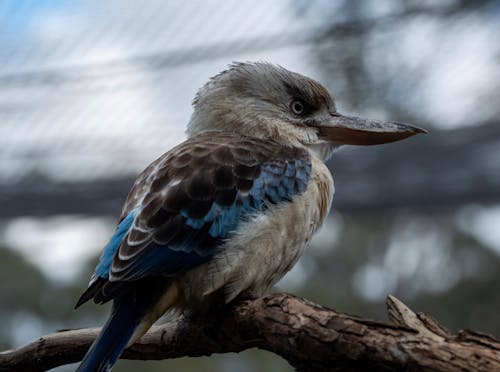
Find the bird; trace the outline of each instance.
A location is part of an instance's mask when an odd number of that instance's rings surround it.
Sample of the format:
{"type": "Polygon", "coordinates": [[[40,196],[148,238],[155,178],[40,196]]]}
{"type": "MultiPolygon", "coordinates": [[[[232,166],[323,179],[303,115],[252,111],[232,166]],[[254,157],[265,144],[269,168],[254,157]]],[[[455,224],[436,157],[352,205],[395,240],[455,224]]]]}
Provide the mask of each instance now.
{"type": "Polygon", "coordinates": [[[126,347],[132,345],[165,313],[202,313],[243,296],[254,298],[263,295],[293,267],[329,213],[334,191],[333,179],[325,163],[341,145],[375,145],[401,140],[426,131],[420,128],[396,122],[384,122],[343,115],[338,112],[334,100],[325,87],[315,80],[277,65],[266,62],[234,62],[199,89],[192,103],[193,111],[186,129],[187,139],[151,163],[137,178],[124,204],[116,230],[105,247],[88,286],[79,299],[75,308],[92,299],[97,304],[113,301],[110,316],[76,371],[109,371],[117,361],[126,347]]]}

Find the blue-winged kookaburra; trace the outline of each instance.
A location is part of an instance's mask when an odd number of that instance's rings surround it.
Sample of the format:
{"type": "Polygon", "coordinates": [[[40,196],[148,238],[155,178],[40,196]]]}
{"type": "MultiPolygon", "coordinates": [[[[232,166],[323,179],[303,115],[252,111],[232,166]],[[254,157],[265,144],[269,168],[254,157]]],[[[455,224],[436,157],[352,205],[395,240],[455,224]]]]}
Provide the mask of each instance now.
{"type": "Polygon", "coordinates": [[[334,190],[332,177],[324,162],[340,144],[373,145],[400,140],[425,131],[415,127],[393,122],[381,122],[345,116],[338,113],[333,99],[324,87],[312,79],[268,63],[235,63],[228,69],[215,76],[200,89],[193,102],[194,110],[187,127],[187,140],[167,152],[148,166],[137,179],[125,202],[117,228],[104,250],[87,289],[77,303],[77,307],[90,299],[99,304],[113,300],[112,313],[79,367],[78,371],[105,371],[110,369],[126,347],[140,338],[158,318],[168,311],[204,312],[216,303],[227,303],[240,295],[261,296],[292,268],[329,212],[334,190]]]}

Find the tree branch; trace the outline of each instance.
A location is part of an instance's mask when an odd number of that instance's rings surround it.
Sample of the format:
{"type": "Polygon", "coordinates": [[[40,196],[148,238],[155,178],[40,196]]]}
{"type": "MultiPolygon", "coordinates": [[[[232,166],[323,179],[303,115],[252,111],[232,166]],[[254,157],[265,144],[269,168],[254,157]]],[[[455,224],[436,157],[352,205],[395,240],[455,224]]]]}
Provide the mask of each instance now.
{"type": "MultiPolygon", "coordinates": [[[[394,297],[389,296],[387,302],[391,323],[385,323],[340,313],[287,294],[273,294],[259,299],[242,301],[206,317],[191,317],[153,327],[141,340],[125,351],[123,358],[130,359],[155,360],[188,356],[199,356],[217,353],[237,352],[255,347],[273,352],[283,357],[299,371],[374,370],[392,370],[453,371],[464,370],[485,371],[500,370],[500,342],[491,336],[463,330],[457,335],[453,335],[426,314],[415,313],[394,297]]],[[[39,371],[80,360],[98,333],[98,328],[91,329],[67,330],[45,336],[20,348],[0,353],[0,371],[39,371]]]]}

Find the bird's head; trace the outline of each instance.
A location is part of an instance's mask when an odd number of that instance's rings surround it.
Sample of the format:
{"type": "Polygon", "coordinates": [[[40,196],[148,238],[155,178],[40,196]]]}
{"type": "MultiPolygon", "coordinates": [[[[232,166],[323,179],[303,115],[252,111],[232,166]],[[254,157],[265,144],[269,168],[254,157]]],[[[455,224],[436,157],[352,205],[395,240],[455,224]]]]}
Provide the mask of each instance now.
{"type": "Polygon", "coordinates": [[[342,115],[337,112],[333,98],[323,86],[314,80],[276,65],[259,63],[235,63],[228,69],[211,78],[198,92],[193,102],[194,111],[187,129],[188,136],[192,136],[208,130],[221,130],[254,137],[270,139],[311,149],[324,159],[328,158],[336,147],[346,144],[359,145],[373,145],[396,141],[427,131],[409,125],[393,122],[383,122],[342,115]]]}

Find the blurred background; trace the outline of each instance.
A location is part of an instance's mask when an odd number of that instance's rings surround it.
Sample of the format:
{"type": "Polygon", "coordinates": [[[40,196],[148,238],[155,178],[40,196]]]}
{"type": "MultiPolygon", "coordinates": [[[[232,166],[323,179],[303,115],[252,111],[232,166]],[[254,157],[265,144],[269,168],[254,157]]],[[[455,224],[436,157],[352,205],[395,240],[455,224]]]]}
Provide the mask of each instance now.
{"type": "MultiPolygon", "coordinates": [[[[58,329],[101,325],[109,309],[89,304],[75,312],[72,308],[88,281],[100,251],[112,233],[124,199],[136,175],[151,161],[185,138],[184,129],[191,112],[190,102],[198,87],[233,61],[269,61],[320,80],[335,95],[339,112],[400,121],[431,129],[431,134],[380,147],[341,149],[329,163],[336,185],[333,212],[301,261],[280,283],[276,290],[291,292],[337,310],[385,320],[384,299],[389,292],[397,296],[415,310],[429,313],[453,331],[466,327],[500,336],[500,42],[500,0],[464,0],[420,1],[362,0],[193,1],[133,0],[87,1],[1,0],[0,13],[0,350],[17,346],[58,329]]],[[[266,352],[253,350],[238,354],[157,362],[120,362],[114,370],[253,371],[291,371],[290,367],[279,358],[266,352]]],[[[74,365],[56,369],[70,372],[74,365]]]]}

